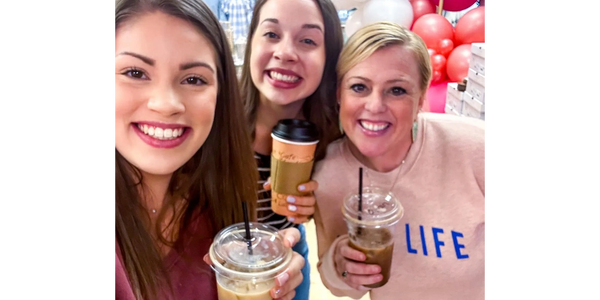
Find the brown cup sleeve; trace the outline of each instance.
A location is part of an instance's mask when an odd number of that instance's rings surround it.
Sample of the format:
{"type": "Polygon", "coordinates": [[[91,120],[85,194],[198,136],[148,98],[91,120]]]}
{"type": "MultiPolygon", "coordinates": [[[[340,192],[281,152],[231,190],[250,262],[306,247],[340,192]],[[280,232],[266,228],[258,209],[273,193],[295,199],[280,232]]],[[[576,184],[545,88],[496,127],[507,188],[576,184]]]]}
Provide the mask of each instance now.
{"type": "Polygon", "coordinates": [[[271,159],[271,189],[279,194],[305,196],[310,193],[302,193],[297,190],[298,185],[309,181],[314,162],[314,160],[302,163],[291,163],[282,161],[272,156],[271,159]]]}

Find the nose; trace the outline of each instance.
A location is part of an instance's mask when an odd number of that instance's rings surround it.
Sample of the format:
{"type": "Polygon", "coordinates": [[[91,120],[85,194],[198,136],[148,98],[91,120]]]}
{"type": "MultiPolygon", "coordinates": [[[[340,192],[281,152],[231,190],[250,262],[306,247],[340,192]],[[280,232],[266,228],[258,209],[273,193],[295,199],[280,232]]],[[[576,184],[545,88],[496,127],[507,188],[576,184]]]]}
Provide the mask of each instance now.
{"type": "Polygon", "coordinates": [[[292,39],[290,38],[286,38],[288,39],[282,39],[277,45],[277,47],[274,53],[274,57],[279,60],[281,60],[285,62],[294,62],[298,60],[298,58],[294,44],[292,39]]]}
{"type": "Polygon", "coordinates": [[[164,116],[171,116],[185,112],[185,106],[177,92],[171,87],[157,87],[153,94],[150,98],[148,102],[147,106],[150,110],[158,113],[164,116]]]}
{"type": "Polygon", "coordinates": [[[372,93],[367,99],[367,101],[365,105],[365,109],[373,113],[382,113],[386,111],[387,109],[386,103],[384,101],[383,96],[379,93],[372,93]]]}

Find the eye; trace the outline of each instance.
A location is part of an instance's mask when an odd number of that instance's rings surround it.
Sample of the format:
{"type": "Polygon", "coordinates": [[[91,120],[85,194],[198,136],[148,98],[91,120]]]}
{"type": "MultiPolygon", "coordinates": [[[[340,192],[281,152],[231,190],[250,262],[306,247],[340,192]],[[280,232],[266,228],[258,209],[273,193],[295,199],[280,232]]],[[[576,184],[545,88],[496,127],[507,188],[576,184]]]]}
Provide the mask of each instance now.
{"type": "Polygon", "coordinates": [[[393,87],[391,90],[392,95],[396,96],[400,96],[401,95],[406,94],[406,90],[400,87],[393,87]]]}
{"type": "Polygon", "coordinates": [[[191,76],[189,77],[188,77],[182,81],[182,84],[186,84],[200,86],[207,84],[207,81],[204,79],[200,77],[196,76],[191,76]]]}
{"type": "Polygon", "coordinates": [[[265,36],[269,38],[278,38],[280,37],[276,34],[272,32],[268,32],[263,35],[264,36],[265,36]]]}
{"type": "Polygon", "coordinates": [[[303,39],[301,42],[311,45],[317,46],[315,45],[317,45],[313,40],[309,39],[303,39]]]}
{"type": "Polygon", "coordinates": [[[148,78],[144,72],[138,69],[132,68],[130,68],[122,73],[122,75],[126,75],[125,76],[137,79],[148,79],[148,78]]]}
{"type": "Polygon", "coordinates": [[[350,87],[354,92],[359,93],[360,93],[366,90],[366,86],[363,84],[354,84],[350,87]]]}

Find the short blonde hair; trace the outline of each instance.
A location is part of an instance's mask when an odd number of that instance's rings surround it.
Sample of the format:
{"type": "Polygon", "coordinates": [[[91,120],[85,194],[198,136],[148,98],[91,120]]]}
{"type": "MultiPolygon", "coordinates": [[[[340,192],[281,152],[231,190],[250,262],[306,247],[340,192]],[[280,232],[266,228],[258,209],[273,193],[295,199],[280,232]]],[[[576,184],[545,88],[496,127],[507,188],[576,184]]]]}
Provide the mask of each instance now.
{"type": "Polygon", "coordinates": [[[419,82],[419,87],[424,94],[428,89],[432,73],[431,64],[428,50],[424,42],[418,35],[406,28],[391,22],[377,22],[368,25],[360,29],[351,36],[348,40],[340,55],[337,66],[338,80],[338,84],[342,80],[346,73],[355,66],[369,57],[376,51],[384,47],[392,45],[400,45],[412,52],[417,60],[420,75],[419,82]]]}

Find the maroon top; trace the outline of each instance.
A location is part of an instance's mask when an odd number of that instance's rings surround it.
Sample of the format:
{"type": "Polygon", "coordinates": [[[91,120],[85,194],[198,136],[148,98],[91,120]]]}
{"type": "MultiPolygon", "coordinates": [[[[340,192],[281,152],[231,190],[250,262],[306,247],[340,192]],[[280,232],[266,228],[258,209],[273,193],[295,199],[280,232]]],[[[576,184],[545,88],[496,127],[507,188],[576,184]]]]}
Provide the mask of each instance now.
{"type": "MultiPolygon", "coordinates": [[[[174,294],[173,296],[168,296],[168,290],[164,290],[161,299],[194,300],[217,300],[217,296],[216,283],[214,273],[211,269],[203,260],[204,255],[207,254],[213,238],[211,232],[210,227],[204,213],[197,219],[196,224],[190,231],[196,233],[185,236],[185,246],[183,251],[179,252],[173,249],[165,256],[164,261],[165,266],[171,281],[174,294]]],[[[118,243],[116,243],[116,300],[136,300],[123,265],[118,243]]]]}

